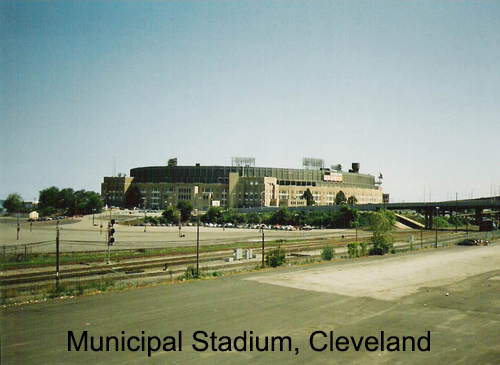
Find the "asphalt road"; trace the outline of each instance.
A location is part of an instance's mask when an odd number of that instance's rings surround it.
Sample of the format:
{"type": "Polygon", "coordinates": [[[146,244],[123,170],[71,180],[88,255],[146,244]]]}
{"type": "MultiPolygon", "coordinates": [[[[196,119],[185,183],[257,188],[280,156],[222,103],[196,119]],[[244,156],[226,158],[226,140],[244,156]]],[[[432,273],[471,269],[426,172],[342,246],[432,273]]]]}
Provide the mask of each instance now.
{"type": "MultiPolygon", "coordinates": [[[[500,360],[500,269],[475,271],[441,285],[426,286],[426,282],[433,282],[433,272],[429,270],[427,280],[422,281],[417,291],[401,297],[381,299],[355,294],[349,295],[275,285],[270,278],[298,274],[315,276],[319,269],[334,273],[340,269],[346,272],[352,270],[353,278],[343,275],[341,280],[364,281],[357,270],[365,265],[368,276],[374,266],[380,272],[396,263],[404,266],[416,260],[430,259],[445,262],[440,269],[446,270],[449,256],[458,251],[471,254],[490,247],[460,247],[357,260],[298,267],[289,267],[250,274],[234,275],[211,280],[167,285],[3,308],[1,312],[1,364],[123,364],[144,362],[154,364],[267,364],[271,363],[318,364],[402,364],[497,364],[500,360]],[[383,330],[386,340],[390,336],[413,336],[417,339],[430,333],[430,351],[369,351],[363,347],[357,352],[351,343],[347,351],[329,350],[329,339],[319,334],[314,337],[313,344],[319,348],[326,344],[327,350],[318,353],[311,348],[310,337],[316,331],[333,332],[334,340],[339,336],[354,337],[355,342],[370,335],[380,339],[383,330]],[[131,340],[132,348],[140,344],[141,337],[145,337],[146,351],[118,350],[97,352],[68,350],[68,334],[71,330],[78,343],[84,331],[98,343],[99,336],[125,337],[125,342],[132,336],[138,336],[140,341],[131,340]],[[278,336],[291,338],[283,342],[285,351],[249,351],[250,332],[262,342],[267,337],[278,336]],[[247,351],[221,351],[219,337],[228,336],[233,339],[242,335],[247,332],[247,351]],[[147,336],[168,337],[162,344],[171,349],[175,338],[176,351],[157,351],[148,356],[147,336]],[[217,351],[212,350],[208,336],[209,349],[196,352],[192,345],[202,349],[205,344],[192,338],[198,330],[219,336],[215,341],[217,351]],[[182,350],[177,338],[182,331],[182,350]]],[[[464,269],[487,264],[495,268],[499,250],[495,247],[491,257],[483,255],[464,263],[464,269]]],[[[245,341],[241,340],[236,345],[241,347],[245,341]]]]}

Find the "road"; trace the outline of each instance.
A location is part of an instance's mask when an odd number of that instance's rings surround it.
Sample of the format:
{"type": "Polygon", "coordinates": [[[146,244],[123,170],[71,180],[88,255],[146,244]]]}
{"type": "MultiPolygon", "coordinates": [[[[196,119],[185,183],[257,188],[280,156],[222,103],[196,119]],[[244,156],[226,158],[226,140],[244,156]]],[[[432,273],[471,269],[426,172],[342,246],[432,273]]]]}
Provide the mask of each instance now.
{"type": "MultiPolygon", "coordinates": [[[[430,364],[496,364],[500,359],[500,300],[500,243],[485,247],[456,247],[394,255],[262,271],[256,273],[235,275],[189,283],[181,283],[3,308],[1,312],[1,364],[87,364],[129,364],[143,362],[154,364],[267,364],[271,363],[318,364],[430,364]],[[417,338],[430,334],[430,351],[403,352],[355,350],[352,344],[347,351],[314,351],[310,345],[310,337],[316,330],[356,339],[369,336],[380,337],[383,330],[386,336],[413,336],[417,338]],[[148,351],[74,351],[68,351],[68,334],[70,330],[78,340],[86,330],[89,337],[113,336],[126,338],[156,336],[162,339],[169,335],[174,341],[182,331],[182,352],[177,345],[176,351],[155,351],[148,357],[148,351]],[[195,342],[193,335],[198,330],[234,338],[247,332],[262,339],[273,336],[290,337],[292,351],[269,351],[265,352],[253,351],[196,351],[191,345],[203,346],[201,342],[195,342]]],[[[313,345],[319,348],[330,342],[321,335],[314,336],[313,345]]],[[[140,343],[132,338],[132,345],[140,343]]]]}

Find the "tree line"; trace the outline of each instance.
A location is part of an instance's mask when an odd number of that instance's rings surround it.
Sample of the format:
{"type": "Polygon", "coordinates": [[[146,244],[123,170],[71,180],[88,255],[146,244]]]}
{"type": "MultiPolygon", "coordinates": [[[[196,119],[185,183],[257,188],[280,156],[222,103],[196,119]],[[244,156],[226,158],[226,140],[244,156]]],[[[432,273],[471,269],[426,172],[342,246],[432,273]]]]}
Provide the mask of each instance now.
{"type": "MultiPolygon", "coordinates": [[[[93,212],[100,212],[102,208],[102,202],[100,194],[92,191],[80,190],[75,191],[71,188],[60,189],[55,186],[39,191],[39,200],[37,210],[42,216],[59,215],[66,215],[70,216],[84,214],[90,214],[93,212]]],[[[3,205],[8,213],[27,213],[32,210],[27,208],[20,194],[16,193],[11,193],[7,198],[3,205]]]]}
{"type": "MultiPolygon", "coordinates": [[[[232,225],[245,224],[288,225],[299,227],[306,226],[311,226],[325,228],[341,228],[366,227],[370,226],[370,216],[372,213],[361,213],[350,206],[342,206],[339,211],[316,211],[312,212],[302,211],[291,211],[287,208],[283,207],[274,212],[256,213],[258,212],[243,213],[239,213],[231,209],[226,209],[219,207],[211,207],[202,215],[200,215],[200,222],[216,224],[234,224],[232,225]]],[[[193,207],[189,202],[181,201],[174,207],[169,207],[162,213],[162,217],[156,220],[160,223],[178,224],[180,222],[196,222],[198,218],[192,215],[193,207]]],[[[155,218],[151,217],[151,223],[156,223],[155,218]]]]}
{"type": "MultiPolygon", "coordinates": [[[[372,255],[382,255],[388,253],[393,246],[394,239],[393,232],[396,217],[394,213],[383,209],[378,212],[361,212],[349,206],[344,206],[338,211],[323,211],[311,212],[301,211],[291,212],[285,207],[281,208],[275,212],[267,213],[238,213],[230,209],[225,209],[218,207],[211,207],[200,217],[192,215],[193,206],[188,202],[180,202],[176,207],[170,207],[165,210],[160,218],[152,217],[147,217],[147,221],[154,223],[176,224],[187,221],[196,222],[199,218],[202,223],[225,224],[259,224],[274,225],[311,226],[325,228],[366,228],[372,232],[371,243],[368,253],[372,255]]],[[[360,245],[360,254],[364,255],[368,247],[360,245]]],[[[356,242],[354,246],[357,251],[359,249],[356,242]]]]}

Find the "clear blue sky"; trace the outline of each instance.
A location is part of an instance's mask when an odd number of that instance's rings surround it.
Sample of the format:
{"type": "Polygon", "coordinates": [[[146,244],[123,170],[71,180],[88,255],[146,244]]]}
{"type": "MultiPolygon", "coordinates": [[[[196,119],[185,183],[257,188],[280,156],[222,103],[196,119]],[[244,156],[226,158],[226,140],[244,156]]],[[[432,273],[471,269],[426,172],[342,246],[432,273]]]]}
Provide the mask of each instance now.
{"type": "Polygon", "coordinates": [[[395,201],[417,201],[434,200],[488,196],[495,192],[500,196],[500,1],[344,1],[102,2],[1,2],[0,12],[0,199],[16,191],[26,200],[38,197],[39,190],[52,186],[99,191],[103,177],[112,175],[114,158],[117,172],[128,173],[132,167],[164,165],[169,158],[177,157],[180,165],[230,165],[232,156],[255,157],[257,166],[301,168],[302,157],[323,158],[327,165],[340,163],[347,169],[352,162],[360,162],[362,173],[384,174],[383,190],[395,201]]]}

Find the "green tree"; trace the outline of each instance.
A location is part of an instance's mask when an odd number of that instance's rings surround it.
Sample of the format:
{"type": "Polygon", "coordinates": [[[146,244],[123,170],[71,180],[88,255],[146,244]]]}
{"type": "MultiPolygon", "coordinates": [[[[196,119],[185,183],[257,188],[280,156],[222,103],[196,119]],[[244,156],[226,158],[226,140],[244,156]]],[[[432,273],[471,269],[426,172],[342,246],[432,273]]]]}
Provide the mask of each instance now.
{"type": "Polygon", "coordinates": [[[100,212],[102,208],[102,200],[100,194],[92,191],[87,191],[85,194],[86,203],[85,206],[85,214],[90,214],[94,211],[96,212],[100,212]]]}
{"type": "Polygon", "coordinates": [[[142,199],[142,195],[140,189],[137,185],[132,184],[127,190],[125,194],[124,201],[124,203],[125,207],[130,209],[141,206],[142,199]]]}
{"type": "Polygon", "coordinates": [[[357,203],[358,201],[356,197],[352,195],[353,196],[350,196],[347,200],[347,204],[352,205],[358,204],[357,203]]]}
{"type": "Polygon", "coordinates": [[[172,224],[174,223],[178,223],[178,219],[179,215],[178,211],[176,210],[172,207],[168,207],[162,214],[162,215],[167,222],[168,223],[172,224]]]}
{"type": "Polygon", "coordinates": [[[17,213],[22,211],[24,207],[22,198],[20,194],[16,193],[13,193],[9,194],[3,205],[3,206],[7,211],[9,213],[17,213]]]}
{"type": "Polygon", "coordinates": [[[59,207],[59,189],[54,186],[43,190],[39,192],[39,204],[38,208],[42,215],[47,215],[47,210],[53,211],[59,207]]]}
{"type": "Polygon", "coordinates": [[[339,191],[336,196],[335,199],[335,204],[338,205],[346,204],[347,202],[346,196],[345,195],[343,191],[339,191]]]}
{"type": "Polygon", "coordinates": [[[384,209],[383,209],[378,212],[372,214],[370,221],[370,229],[372,232],[371,242],[373,246],[370,250],[370,254],[375,255],[383,255],[389,252],[389,251],[393,246],[394,239],[393,234],[394,226],[396,219],[395,214],[384,209]]]}
{"type": "Polygon", "coordinates": [[[75,193],[73,189],[71,188],[66,188],[61,190],[60,190],[58,194],[58,198],[56,202],[57,206],[51,206],[55,209],[66,209],[70,208],[74,206],[74,197],[75,193]]]}
{"type": "Polygon", "coordinates": [[[179,201],[177,205],[177,209],[179,210],[181,215],[181,219],[183,222],[188,220],[193,209],[193,204],[192,206],[191,202],[185,201],[179,201]]]}
{"type": "Polygon", "coordinates": [[[286,207],[282,207],[276,212],[275,212],[271,218],[271,224],[275,224],[284,225],[288,224],[293,221],[293,216],[288,210],[286,207]]]}
{"type": "Polygon", "coordinates": [[[251,212],[247,214],[247,222],[251,224],[260,224],[261,222],[261,218],[259,214],[255,212],[251,212]]]}
{"type": "Polygon", "coordinates": [[[354,223],[352,222],[357,222],[359,218],[359,212],[355,209],[348,206],[342,206],[339,211],[334,213],[333,218],[333,228],[351,228],[354,223]]]}
{"type": "Polygon", "coordinates": [[[54,186],[40,191],[39,200],[39,210],[42,215],[49,215],[63,212],[69,215],[80,214],[91,214],[93,211],[100,212],[102,207],[102,201],[99,193],[83,190],[75,191],[71,188],[66,188],[59,190],[59,188],[54,186]]]}
{"type": "Polygon", "coordinates": [[[302,196],[302,199],[305,199],[306,201],[307,206],[311,206],[315,204],[315,202],[312,194],[310,190],[311,189],[307,189],[302,196]]]}
{"type": "Polygon", "coordinates": [[[223,219],[223,209],[219,207],[210,207],[205,214],[201,217],[201,221],[205,223],[214,223],[221,224],[223,219]]]}

